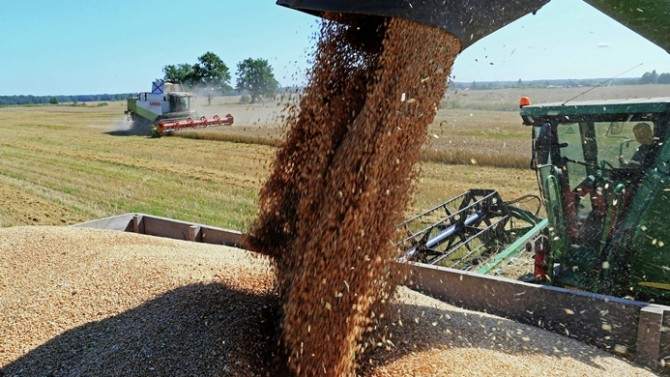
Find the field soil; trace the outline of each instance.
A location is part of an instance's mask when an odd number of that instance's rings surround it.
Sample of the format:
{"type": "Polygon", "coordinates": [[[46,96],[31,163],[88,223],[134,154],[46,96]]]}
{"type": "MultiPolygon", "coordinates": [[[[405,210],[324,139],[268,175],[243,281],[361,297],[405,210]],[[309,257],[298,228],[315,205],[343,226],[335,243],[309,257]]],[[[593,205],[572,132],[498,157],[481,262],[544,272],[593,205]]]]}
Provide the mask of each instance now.
{"type": "MultiPolygon", "coordinates": [[[[423,152],[422,160],[454,164],[469,164],[483,166],[514,168],[528,168],[530,161],[530,129],[522,125],[518,110],[519,97],[529,96],[533,103],[563,102],[584,92],[590,88],[582,87],[565,88],[554,87],[550,88],[518,88],[487,90],[465,90],[449,89],[441,102],[437,115],[430,126],[423,152]]],[[[299,97],[295,94],[286,94],[273,99],[266,99],[264,103],[251,105],[239,103],[239,97],[228,97],[216,98],[210,106],[201,99],[196,100],[198,110],[206,114],[221,114],[229,112],[236,116],[236,127],[181,132],[179,136],[190,138],[277,145],[284,131],[281,127],[283,123],[281,110],[289,103],[295,103],[299,97]]],[[[580,97],[575,101],[633,98],[665,97],[670,93],[670,85],[631,85],[627,86],[608,86],[596,89],[580,97]]]]}
{"type": "MultiPolygon", "coordinates": [[[[114,132],[128,127],[123,112],[125,104],[120,101],[103,106],[49,106],[0,108],[0,226],[37,224],[44,225],[71,224],[90,219],[127,212],[141,212],[241,230],[245,230],[256,213],[258,192],[269,171],[269,164],[275,152],[274,147],[257,143],[253,140],[214,141],[169,137],[153,139],[142,136],[119,136],[114,132]]],[[[534,174],[529,169],[499,169],[485,166],[468,158],[464,165],[425,161],[420,166],[420,180],[410,212],[427,207],[472,187],[494,187],[501,191],[505,200],[536,191],[534,174]]],[[[217,99],[213,103],[234,114],[242,105],[229,105],[230,98],[217,99]]],[[[247,135],[245,129],[264,133],[266,128],[239,124],[229,129],[247,135]]],[[[454,132],[444,132],[450,135],[467,130],[470,125],[454,118],[454,132]]],[[[243,105],[251,108],[268,105],[243,105]]],[[[461,113],[464,120],[470,119],[469,115],[461,113]]],[[[206,132],[219,132],[213,129],[206,132]]]]}
{"type": "MultiPolygon", "coordinates": [[[[141,136],[114,136],[130,127],[123,114],[125,102],[112,102],[106,105],[11,107],[0,108],[0,226],[35,224],[50,225],[70,224],[89,219],[126,212],[143,212],[245,230],[256,213],[257,193],[268,173],[268,165],[283,134],[281,112],[287,103],[294,103],[298,98],[294,93],[256,104],[240,104],[240,97],[216,97],[210,107],[202,97],[194,99],[195,109],[206,115],[231,113],[237,118],[234,127],[208,129],[179,135],[200,140],[173,137],[152,139],[141,136]]],[[[528,168],[530,149],[530,130],[522,124],[515,106],[519,96],[528,95],[535,103],[565,100],[586,88],[516,89],[449,91],[443,101],[434,122],[430,125],[422,156],[420,180],[411,211],[431,206],[470,187],[497,188],[506,200],[537,191],[533,173],[528,168]]],[[[582,99],[595,99],[664,96],[670,89],[668,85],[604,87],[590,93],[582,99]]]]}
{"type": "MultiPolygon", "coordinates": [[[[17,227],[0,229],[0,370],[5,377],[42,376],[250,376],[277,375],[277,370],[270,360],[275,347],[272,328],[267,326],[278,304],[273,292],[274,271],[266,259],[242,250],[106,231],[56,227],[17,227]]],[[[402,288],[392,301],[387,320],[382,323],[389,330],[384,341],[366,355],[359,374],[374,376],[463,376],[649,376],[653,375],[607,353],[565,337],[494,316],[460,309],[402,288]]]]}

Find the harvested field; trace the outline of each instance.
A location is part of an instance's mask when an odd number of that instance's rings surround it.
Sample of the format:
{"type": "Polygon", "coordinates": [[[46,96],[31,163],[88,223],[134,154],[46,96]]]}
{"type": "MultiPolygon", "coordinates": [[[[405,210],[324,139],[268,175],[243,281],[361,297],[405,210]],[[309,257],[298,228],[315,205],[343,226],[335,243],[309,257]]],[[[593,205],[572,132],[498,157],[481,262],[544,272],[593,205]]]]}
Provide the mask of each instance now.
{"type": "MultiPolygon", "coordinates": [[[[141,212],[245,231],[256,213],[258,191],[268,172],[267,166],[277,149],[259,144],[253,139],[238,139],[234,142],[217,142],[170,137],[151,139],[140,136],[115,136],[108,134],[123,117],[124,103],[116,102],[103,107],[42,106],[38,107],[0,107],[0,187],[1,197],[16,198],[7,204],[0,205],[0,226],[72,224],[86,220],[128,212],[141,212]]],[[[496,169],[479,165],[470,166],[423,163],[421,175],[426,181],[417,187],[415,210],[428,207],[469,187],[499,187],[504,198],[511,199],[537,190],[533,172],[527,169],[496,169]]],[[[234,126],[230,130],[244,136],[253,129],[234,126]]],[[[456,122],[456,129],[464,132],[473,125],[467,124],[461,130],[456,122]]],[[[264,128],[257,128],[258,135],[263,137],[264,128]]],[[[437,142],[448,142],[447,137],[441,137],[437,142]]],[[[456,118],[470,119],[467,114],[456,118]]]]}
{"type": "MultiPolygon", "coordinates": [[[[517,88],[478,90],[454,90],[448,91],[443,102],[444,106],[448,108],[462,108],[499,111],[517,111],[519,98],[528,95],[534,103],[564,102],[585,92],[589,87],[578,87],[517,88]]],[[[655,84],[653,85],[606,85],[578,97],[577,101],[615,99],[665,97],[670,89],[670,85],[664,84],[655,84]]]]}
{"type": "MultiPolygon", "coordinates": [[[[530,162],[530,129],[522,124],[518,109],[518,101],[521,96],[530,96],[534,103],[564,101],[588,89],[581,87],[569,88],[522,88],[483,90],[448,90],[440,105],[440,109],[429,128],[427,141],[422,152],[422,160],[450,164],[461,164],[508,168],[528,169],[530,162]]],[[[189,138],[268,145],[276,145],[281,141],[282,133],[281,108],[289,101],[287,97],[277,99],[276,104],[241,105],[232,97],[218,98],[211,107],[200,107],[204,111],[231,112],[236,115],[236,126],[227,128],[217,128],[183,132],[178,135],[189,138]],[[249,117],[248,113],[258,107],[258,117],[249,117]]],[[[670,91],[670,85],[623,85],[603,87],[584,95],[580,100],[663,97],[670,91]]]]}
{"type": "MultiPolygon", "coordinates": [[[[0,228],[0,375],[9,376],[242,376],[265,375],[268,371],[267,360],[275,345],[266,326],[268,316],[279,304],[272,292],[274,277],[267,260],[241,250],[113,232],[53,227],[0,228]]],[[[392,303],[387,327],[391,329],[393,346],[372,351],[360,373],[375,376],[454,376],[471,375],[494,376],[646,376],[651,374],[604,352],[564,337],[497,317],[456,308],[402,288],[392,303]]]]}
{"type": "Polygon", "coordinates": [[[24,224],[60,225],[72,222],[83,221],[82,217],[61,203],[48,201],[39,196],[15,186],[7,184],[3,184],[3,177],[0,176],[0,227],[6,226],[19,223],[24,224]]]}
{"type": "Polygon", "coordinates": [[[0,108],[0,190],[10,190],[35,199],[0,207],[2,226],[37,224],[44,225],[59,225],[63,219],[67,224],[127,212],[142,212],[243,230],[255,212],[257,191],[265,172],[263,166],[272,154],[272,149],[264,146],[234,143],[217,143],[176,138],[151,139],[143,136],[115,136],[108,133],[124,117],[122,103],[117,103],[104,107],[62,107],[0,108]],[[24,213],[32,214],[38,220],[26,219],[24,213]],[[53,217],[42,216],[44,212],[52,213],[53,217]]]}

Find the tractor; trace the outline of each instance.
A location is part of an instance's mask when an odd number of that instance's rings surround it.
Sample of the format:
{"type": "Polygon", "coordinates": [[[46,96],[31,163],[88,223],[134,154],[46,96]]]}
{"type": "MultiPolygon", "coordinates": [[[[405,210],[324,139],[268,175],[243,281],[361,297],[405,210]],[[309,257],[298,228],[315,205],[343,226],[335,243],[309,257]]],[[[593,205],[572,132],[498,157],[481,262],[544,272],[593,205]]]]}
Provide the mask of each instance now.
{"type": "Polygon", "coordinates": [[[172,134],[177,130],[189,128],[201,128],[224,125],[229,127],[234,121],[233,115],[228,114],[223,117],[216,115],[210,118],[203,116],[197,117],[195,112],[191,110],[191,93],[183,91],[180,85],[167,82],[163,80],[155,80],[152,85],[152,91],[139,93],[135,96],[127,99],[127,109],[124,113],[129,116],[133,124],[133,128],[137,130],[143,130],[155,137],[172,134]]]}

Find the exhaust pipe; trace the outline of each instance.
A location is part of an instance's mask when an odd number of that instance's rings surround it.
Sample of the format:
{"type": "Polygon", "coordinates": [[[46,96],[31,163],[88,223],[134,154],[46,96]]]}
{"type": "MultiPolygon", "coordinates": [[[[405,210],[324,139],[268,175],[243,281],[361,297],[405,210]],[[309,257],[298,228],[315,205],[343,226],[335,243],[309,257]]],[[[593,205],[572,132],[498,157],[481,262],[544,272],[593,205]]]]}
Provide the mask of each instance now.
{"type": "Polygon", "coordinates": [[[277,4],[323,17],[327,13],[338,13],[385,17],[399,17],[443,29],[460,39],[463,49],[510,23],[527,14],[535,12],[550,0],[278,0],[277,4]]]}

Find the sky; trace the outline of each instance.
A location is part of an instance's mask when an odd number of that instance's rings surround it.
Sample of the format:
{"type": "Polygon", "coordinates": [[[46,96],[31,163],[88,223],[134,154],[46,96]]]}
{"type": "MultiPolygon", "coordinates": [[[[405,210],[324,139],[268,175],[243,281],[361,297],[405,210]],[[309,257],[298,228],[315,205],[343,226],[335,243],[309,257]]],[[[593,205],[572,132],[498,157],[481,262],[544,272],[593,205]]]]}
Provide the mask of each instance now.
{"type": "MultiPolygon", "coordinates": [[[[187,1],[153,0],[114,0],[100,1],[78,0],[2,0],[0,17],[0,95],[29,94],[33,95],[123,93],[149,90],[151,81],[161,76],[165,64],[194,63],[199,55],[208,51],[217,53],[234,72],[238,62],[249,57],[268,58],[281,85],[303,85],[318,25],[315,17],[274,5],[274,0],[191,0],[187,1]]],[[[458,57],[452,73],[457,81],[478,81],[613,77],[629,70],[623,77],[639,76],[647,70],[670,72],[670,56],[666,52],[579,0],[554,0],[535,15],[528,15],[472,45],[458,57]]]]}

